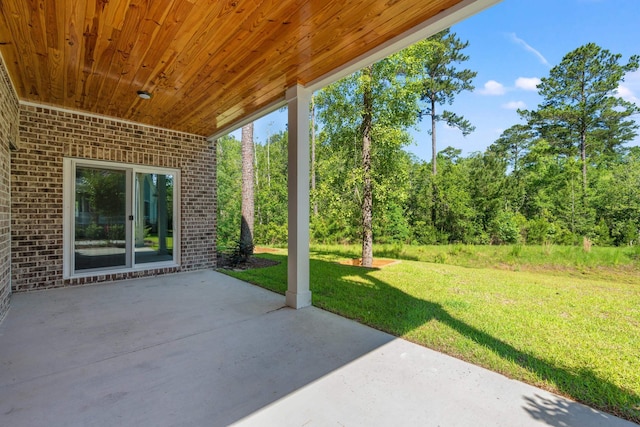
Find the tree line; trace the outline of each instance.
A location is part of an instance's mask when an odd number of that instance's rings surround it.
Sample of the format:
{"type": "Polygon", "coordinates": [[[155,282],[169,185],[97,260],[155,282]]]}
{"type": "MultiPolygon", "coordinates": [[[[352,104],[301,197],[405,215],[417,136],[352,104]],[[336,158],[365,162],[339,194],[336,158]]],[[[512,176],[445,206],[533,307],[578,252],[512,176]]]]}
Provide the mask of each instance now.
{"type": "MultiPolygon", "coordinates": [[[[636,138],[638,126],[632,118],[640,112],[638,106],[619,97],[616,90],[626,74],[638,69],[639,59],[635,54],[624,64],[619,56],[590,42],[569,53],[541,81],[537,89],[543,101],[536,109],[518,111],[523,122],[504,131],[485,151],[462,156],[460,150],[449,147],[437,151],[436,124],[440,120],[468,135],[474,126],[464,118],[446,109],[461,91],[473,89],[474,72],[462,66],[469,58],[463,52],[468,45],[447,30],[370,66],[314,94],[311,111],[311,240],[323,243],[363,243],[363,265],[372,254],[372,243],[448,244],[453,243],[480,244],[527,243],[577,244],[586,239],[597,245],[636,245],[640,237],[640,147],[626,148],[626,143],[636,138]],[[432,160],[424,161],[405,151],[412,141],[408,131],[421,118],[431,122],[432,160]]],[[[269,135],[264,143],[254,145],[251,179],[254,185],[254,243],[259,244],[286,244],[287,229],[287,131],[269,135]]],[[[240,142],[229,136],[218,140],[218,242],[223,248],[238,240],[241,223],[242,150],[240,142]]]]}

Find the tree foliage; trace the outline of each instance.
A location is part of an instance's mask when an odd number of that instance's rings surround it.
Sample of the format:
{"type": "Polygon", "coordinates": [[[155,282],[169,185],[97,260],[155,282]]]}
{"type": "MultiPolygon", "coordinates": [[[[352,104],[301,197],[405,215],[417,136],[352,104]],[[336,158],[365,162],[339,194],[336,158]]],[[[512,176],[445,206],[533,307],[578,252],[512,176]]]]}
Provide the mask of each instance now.
{"type": "Polygon", "coordinates": [[[591,42],[565,55],[560,64],[552,68],[548,77],[542,78],[538,88],[543,100],[537,111],[529,113],[530,123],[540,134],[550,142],[559,156],[566,156],[580,159],[582,177],[583,197],[588,189],[587,172],[591,158],[614,155],[617,149],[634,137],[637,124],[629,118],[640,111],[636,105],[619,97],[616,92],[626,73],[637,70],[640,58],[636,55],[632,56],[627,64],[619,64],[622,55],[614,54],[591,42]]]}
{"type": "MultiPolygon", "coordinates": [[[[401,147],[409,142],[407,128],[416,122],[418,114],[418,59],[413,55],[417,52],[406,50],[366,67],[350,76],[331,85],[320,93],[316,100],[319,119],[323,122],[322,139],[332,151],[354,160],[351,169],[344,178],[352,187],[343,191],[353,191],[352,200],[361,207],[362,249],[362,265],[371,267],[373,238],[374,204],[388,197],[388,183],[393,163],[401,147]]],[[[349,167],[349,162],[342,165],[349,167]]]]}
{"type": "Polygon", "coordinates": [[[241,150],[240,141],[230,136],[226,136],[217,140],[216,146],[217,168],[217,201],[216,205],[217,211],[217,239],[219,248],[225,250],[238,241],[241,219],[241,150]]]}
{"type": "MultiPolygon", "coordinates": [[[[324,89],[315,96],[317,127],[315,154],[315,189],[310,195],[318,213],[311,215],[311,236],[314,241],[328,243],[354,243],[363,241],[363,201],[365,197],[367,173],[371,183],[371,235],[374,243],[465,244],[582,244],[584,237],[598,245],[639,245],[640,238],[640,147],[626,148],[626,143],[636,137],[637,125],[631,120],[638,107],[619,98],[616,91],[626,72],[637,69],[637,56],[632,57],[626,65],[620,65],[620,56],[590,44],[569,54],[542,81],[540,88],[544,101],[537,110],[520,112],[526,122],[509,127],[484,151],[463,156],[460,150],[448,147],[438,152],[435,161],[438,174],[430,173],[434,162],[421,161],[404,149],[412,141],[407,131],[418,116],[424,81],[419,79],[426,60],[407,50],[324,89]],[[366,174],[362,161],[363,125],[370,113],[370,168],[366,174]],[[586,158],[581,157],[581,128],[585,133],[586,158]],[[368,108],[363,100],[367,92],[371,102],[368,108]],[[584,173],[585,158],[588,179],[585,186],[584,173]],[[577,73],[585,76],[580,85],[577,73]],[[577,87],[585,88],[583,96],[577,87]]],[[[271,245],[286,244],[287,222],[287,133],[282,131],[255,146],[255,243],[271,245]]],[[[238,238],[240,203],[240,142],[228,137],[218,141],[218,236],[220,245],[238,238]]]]}
{"type": "Polygon", "coordinates": [[[478,73],[467,69],[458,70],[457,65],[466,62],[470,58],[462,52],[468,47],[469,42],[463,42],[447,29],[413,45],[406,50],[408,56],[416,61],[421,69],[420,81],[421,85],[420,93],[421,99],[424,103],[419,115],[429,117],[431,124],[432,164],[432,175],[437,174],[437,143],[436,126],[437,122],[444,122],[449,126],[459,129],[465,136],[476,129],[469,121],[449,110],[437,111],[437,106],[452,105],[456,95],[465,90],[473,91],[474,87],[472,81],[478,73]]]}

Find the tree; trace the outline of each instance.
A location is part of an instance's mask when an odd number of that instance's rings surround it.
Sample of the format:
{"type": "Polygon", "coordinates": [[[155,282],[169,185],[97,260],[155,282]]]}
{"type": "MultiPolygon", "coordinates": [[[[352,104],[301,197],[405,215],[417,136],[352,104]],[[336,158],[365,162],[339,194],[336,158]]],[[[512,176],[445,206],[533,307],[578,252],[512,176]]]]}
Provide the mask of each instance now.
{"type": "Polygon", "coordinates": [[[409,224],[412,231],[413,240],[417,243],[422,244],[433,244],[437,242],[435,228],[432,223],[432,217],[431,213],[433,209],[434,199],[432,181],[436,178],[428,171],[432,168],[425,162],[414,158],[409,171],[409,191],[406,207],[409,224]]]}
{"type": "Polygon", "coordinates": [[[433,202],[432,219],[437,235],[437,242],[442,243],[472,243],[477,230],[476,213],[473,207],[470,191],[470,181],[469,160],[460,158],[461,150],[448,147],[437,154],[437,160],[441,167],[441,173],[433,177],[433,202]]]}
{"type": "Polygon", "coordinates": [[[286,244],[287,240],[288,201],[287,186],[287,162],[288,134],[286,130],[268,136],[265,144],[254,144],[255,155],[258,160],[256,166],[256,175],[260,177],[255,186],[255,217],[254,240],[255,244],[273,245],[278,244],[286,244]]]}
{"type": "Polygon", "coordinates": [[[371,82],[373,71],[373,66],[369,66],[362,69],[363,83],[362,99],[363,98],[362,120],[360,133],[362,138],[362,159],[363,181],[362,222],[363,231],[362,246],[362,258],[361,262],[362,266],[371,267],[373,258],[373,237],[372,232],[373,210],[373,195],[371,173],[371,138],[373,115],[373,90],[371,86],[371,82]]]}
{"type": "Polygon", "coordinates": [[[253,122],[242,127],[241,136],[242,168],[242,193],[241,216],[240,245],[241,252],[249,255],[253,253],[254,212],[254,154],[253,131],[253,122]]]}
{"type": "Polygon", "coordinates": [[[522,165],[535,136],[529,125],[516,124],[505,130],[497,140],[489,147],[485,156],[491,154],[500,159],[504,159],[507,167],[504,171],[507,175],[504,183],[502,193],[505,202],[514,212],[519,212],[525,202],[526,193],[524,187],[522,165]]]}
{"type": "Polygon", "coordinates": [[[475,213],[477,229],[474,233],[479,236],[479,243],[484,243],[490,240],[490,231],[491,225],[501,213],[517,211],[512,202],[513,197],[511,189],[508,183],[511,176],[506,174],[507,164],[506,157],[489,149],[484,153],[476,153],[464,160],[469,171],[468,190],[475,213]]]}
{"type": "Polygon", "coordinates": [[[452,127],[458,128],[466,136],[475,129],[468,120],[448,110],[437,113],[437,105],[452,104],[455,96],[464,90],[473,90],[472,80],[478,74],[468,69],[458,70],[455,65],[466,61],[470,58],[461,52],[469,45],[468,41],[463,43],[448,29],[438,33],[431,37],[407,49],[417,52],[413,55],[423,60],[421,98],[426,104],[424,109],[420,112],[420,116],[429,116],[431,120],[432,174],[437,175],[437,149],[436,126],[437,122],[441,121],[452,127]]]}
{"type": "Polygon", "coordinates": [[[335,152],[341,152],[346,159],[360,158],[357,167],[357,176],[355,180],[344,179],[341,183],[350,182],[353,186],[353,199],[359,200],[361,209],[362,245],[362,266],[371,266],[372,260],[374,202],[376,198],[375,191],[386,191],[383,183],[388,177],[388,162],[392,162],[401,147],[411,141],[406,129],[417,121],[418,113],[418,87],[417,72],[424,58],[417,58],[412,55],[418,51],[406,50],[367,67],[329,86],[319,93],[316,102],[319,118],[323,124],[324,139],[335,152]],[[382,165],[381,158],[387,163],[386,167],[382,165]]]}
{"type": "Polygon", "coordinates": [[[312,95],[310,104],[311,108],[310,118],[311,144],[311,165],[310,169],[311,181],[311,192],[314,198],[312,206],[313,212],[314,217],[318,215],[318,204],[315,198],[316,190],[316,126],[315,95],[312,95]]]}
{"type": "Polygon", "coordinates": [[[240,142],[232,136],[228,135],[217,140],[216,144],[217,156],[216,168],[217,172],[217,220],[216,224],[217,228],[217,248],[228,248],[232,243],[237,241],[238,232],[241,222],[241,162],[241,146],[240,142]]]}
{"type": "Polygon", "coordinates": [[[591,42],[565,55],[560,64],[552,68],[548,77],[542,79],[538,87],[543,100],[537,111],[522,113],[530,118],[541,135],[554,145],[559,155],[578,157],[581,164],[583,200],[586,196],[588,184],[587,171],[590,157],[601,155],[614,150],[635,137],[638,125],[629,118],[640,111],[636,105],[617,96],[616,90],[624,79],[625,74],[638,69],[640,56],[632,55],[627,64],[620,64],[621,54],[614,54],[591,42]]]}
{"type": "Polygon", "coordinates": [[[640,191],[640,147],[632,147],[624,157],[619,158],[618,162],[602,171],[597,178],[596,187],[597,191],[594,203],[598,219],[605,223],[613,242],[618,245],[638,245],[640,236],[640,191]]]}

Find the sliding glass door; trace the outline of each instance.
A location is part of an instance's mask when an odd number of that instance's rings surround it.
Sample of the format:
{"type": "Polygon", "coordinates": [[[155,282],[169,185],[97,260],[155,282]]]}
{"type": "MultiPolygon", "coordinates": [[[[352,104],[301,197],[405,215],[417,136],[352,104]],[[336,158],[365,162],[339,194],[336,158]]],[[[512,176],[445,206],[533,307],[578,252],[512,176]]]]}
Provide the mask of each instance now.
{"type": "Polygon", "coordinates": [[[104,271],[128,270],[178,264],[176,245],[179,238],[176,232],[179,172],[174,170],[69,159],[65,159],[65,244],[65,276],[98,274],[104,271]]]}

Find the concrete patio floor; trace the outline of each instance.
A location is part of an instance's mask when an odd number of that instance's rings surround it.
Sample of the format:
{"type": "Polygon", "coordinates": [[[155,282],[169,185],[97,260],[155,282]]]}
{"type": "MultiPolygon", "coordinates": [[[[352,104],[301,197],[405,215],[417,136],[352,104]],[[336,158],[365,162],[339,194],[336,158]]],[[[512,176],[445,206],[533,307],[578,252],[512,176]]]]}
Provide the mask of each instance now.
{"type": "Polygon", "coordinates": [[[533,426],[628,427],[637,425],[555,395],[312,307],[297,311],[284,307],[284,297],[209,270],[161,277],[132,280],[117,283],[14,294],[10,312],[0,327],[0,426],[258,426],[533,426]]]}

